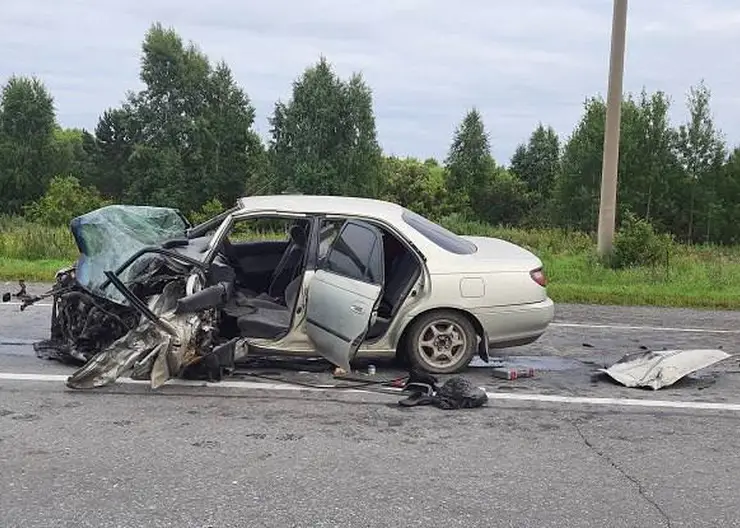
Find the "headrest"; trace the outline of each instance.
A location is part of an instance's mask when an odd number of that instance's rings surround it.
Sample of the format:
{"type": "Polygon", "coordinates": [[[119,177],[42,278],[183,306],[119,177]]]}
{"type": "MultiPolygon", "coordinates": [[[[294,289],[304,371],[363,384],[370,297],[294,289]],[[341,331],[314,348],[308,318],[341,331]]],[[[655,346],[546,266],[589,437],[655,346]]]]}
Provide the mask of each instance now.
{"type": "Polygon", "coordinates": [[[302,227],[298,225],[294,225],[290,231],[290,236],[292,240],[296,245],[300,247],[304,247],[307,245],[308,239],[306,230],[302,227]]]}

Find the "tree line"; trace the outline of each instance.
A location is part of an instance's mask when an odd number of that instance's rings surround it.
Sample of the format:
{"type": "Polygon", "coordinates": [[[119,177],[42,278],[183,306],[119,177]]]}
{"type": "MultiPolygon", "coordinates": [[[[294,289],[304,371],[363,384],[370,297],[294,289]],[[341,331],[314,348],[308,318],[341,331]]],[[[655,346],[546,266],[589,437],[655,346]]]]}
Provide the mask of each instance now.
{"type": "MultiPolygon", "coordinates": [[[[154,23],[143,38],[140,77],[145,87],[137,92],[127,92],[121,106],[104,110],[94,130],[66,129],[57,125],[53,97],[38,78],[13,76],[4,84],[0,98],[0,214],[25,216],[52,223],[66,221],[69,216],[107,202],[150,204],[176,207],[193,214],[232,202],[241,195],[289,192],[367,196],[394,201],[435,219],[453,215],[495,224],[529,227],[556,227],[593,233],[597,225],[606,103],[599,97],[587,98],[581,118],[570,135],[561,139],[552,127],[540,123],[525,143],[520,144],[508,164],[498,163],[491,154],[490,142],[480,111],[471,108],[457,126],[445,160],[386,157],[378,144],[371,90],[359,73],[342,80],[323,56],[294,81],[290,100],[277,102],[271,117],[269,139],[264,143],[254,130],[255,110],[246,91],[237,84],[227,63],[213,62],[193,43],[185,43],[175,30],[154,23]]],[[[687,120],[676,127],[668,119],[671,102],[663,92],[627,94],[622,109],[617,220],[635,216],[684,242],[737,243],[740,236],[740,148],[730,149],[712,120],[709,89],[702,83],[691,88],[687,101],[687,120]]]]}

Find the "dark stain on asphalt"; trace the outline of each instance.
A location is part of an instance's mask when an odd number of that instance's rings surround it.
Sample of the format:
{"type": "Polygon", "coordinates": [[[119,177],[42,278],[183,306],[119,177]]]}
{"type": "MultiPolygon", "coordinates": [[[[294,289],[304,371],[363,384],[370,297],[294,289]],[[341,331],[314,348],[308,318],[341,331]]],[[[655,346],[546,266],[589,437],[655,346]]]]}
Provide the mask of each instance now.
{"type": "Polygon", "coordinates": [[[11,419],[19,421],[34,421],[39,420],[42,418],[40,416],[33,414],[29,413],[25,413],[23,414],[17,415],[12,417],[11,419]]]}
{"type": "Polygon", "coordinates": [[[305,437],[302,435],[291,433],[287,433],[278,436],[275,438],[279,441],[296,441],[301,439],[305,437]]]}
{"type": "Polygon", "coordinates": [[[27,455],[36,456],[45,456],[52,455],[52,452],[49,451],[44,449],[37,448],[34,448],[26,450],[25,454],[27,455]]]}
{"type": "Polygon", "coordinates": [[[537,427],[542,431],[550,431],[562,429],[559,425],[550,423],[536,423],[537,427]]]}
{"type": "Polygon", "coordinates": [[[221,444],[217,441],[213,440],[201,440],[199,441],[193,442],[191,445],[195,447],[204,448],[208,448],[210,449],[218,447],[221,444]]]}

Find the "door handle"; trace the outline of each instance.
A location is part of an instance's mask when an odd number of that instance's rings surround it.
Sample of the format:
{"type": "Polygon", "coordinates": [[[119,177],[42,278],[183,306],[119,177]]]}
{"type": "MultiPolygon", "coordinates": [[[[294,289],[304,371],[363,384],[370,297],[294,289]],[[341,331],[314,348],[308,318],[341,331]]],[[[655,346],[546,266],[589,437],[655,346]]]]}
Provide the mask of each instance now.
{"type": "Polygon", "coordinates": [[[350,306],[351,311],[352,311],[357,314],[360,315],[364,313],[364,307],[358,304],[354,304],[350,306]]]}

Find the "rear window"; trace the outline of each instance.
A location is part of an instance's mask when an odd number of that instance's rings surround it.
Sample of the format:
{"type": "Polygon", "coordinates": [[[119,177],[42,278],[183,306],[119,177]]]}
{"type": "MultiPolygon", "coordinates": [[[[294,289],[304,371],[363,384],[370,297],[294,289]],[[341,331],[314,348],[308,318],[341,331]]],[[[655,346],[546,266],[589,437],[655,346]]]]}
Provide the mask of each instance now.
{"type": "Polygon", "coordinates": [[[477,252],[477,247],[471,242],[433,222],[409,210],[403,210],[402,217],[404,221],[428,239],[440,247],[450,252],[457,254],[471,254],[477,252]]]}

